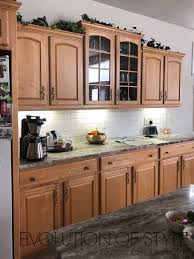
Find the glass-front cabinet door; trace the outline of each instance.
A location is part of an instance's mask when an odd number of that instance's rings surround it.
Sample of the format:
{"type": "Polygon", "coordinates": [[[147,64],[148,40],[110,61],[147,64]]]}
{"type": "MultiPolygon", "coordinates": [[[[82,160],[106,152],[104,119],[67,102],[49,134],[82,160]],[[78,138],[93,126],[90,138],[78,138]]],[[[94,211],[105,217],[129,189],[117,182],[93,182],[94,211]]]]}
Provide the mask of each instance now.
{"type": "Polygon", "coordinates": [[[128,106],[133,105],[140,104],[140,95],[141,73],[141,35],[137,35],[127,36],[122,34],[117,36],[117,60],[116,73],[117,77],[116,88],[116,103],[120,105],[124,105],[128,106]]]}
{"type": "Polygon", "coordinates": [[[85,48],[85,59],[86,57],[85,64],[85,92],[86,90],[85,97],[85,103],[91,105],[114,105],[114,86],[115,82],[114,78],[115,64],[115,38],[114,34],[92,28],[86,30],[85,48]]]}

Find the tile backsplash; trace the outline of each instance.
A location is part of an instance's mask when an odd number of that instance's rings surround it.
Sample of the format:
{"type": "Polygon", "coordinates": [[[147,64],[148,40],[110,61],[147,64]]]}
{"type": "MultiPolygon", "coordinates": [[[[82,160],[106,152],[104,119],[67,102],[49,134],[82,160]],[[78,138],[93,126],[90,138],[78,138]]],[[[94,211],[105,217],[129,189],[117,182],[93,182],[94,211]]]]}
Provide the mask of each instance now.
{"type": "Polygon", "coordinates": [[[153,119],[154,124],[158,127],[159,131],[162,128],[167,127],[167,110],[164,108],[146,108],[148,109],[128,110],[110,110],[106,109],[102,110],[89,110],[67,111],[32,111],[34,112],[25,111],[19,112],[19,132],[21,132],[21,120],[27,115],[39,116],[42,118],[46,118],[47,120],[44,130],[48,131],[55,130],[60,135],[66,135],[70,137],[74,140],[81,140],[85,139],[86,132],[91,129],[97,128],[105,132],[109,138],[116,137],[140,135],[143,131],[144,123],[144,118],[153,119]]]}

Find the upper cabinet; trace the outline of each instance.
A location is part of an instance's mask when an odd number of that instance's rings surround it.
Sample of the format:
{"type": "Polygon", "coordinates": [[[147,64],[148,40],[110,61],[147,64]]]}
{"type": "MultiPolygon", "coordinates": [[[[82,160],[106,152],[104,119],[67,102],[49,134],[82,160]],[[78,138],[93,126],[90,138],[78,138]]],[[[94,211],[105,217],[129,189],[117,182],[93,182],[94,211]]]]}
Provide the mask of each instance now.
{"type": "Polygon", "coordinates": [[[9,29],[9,11],[7,10],[5,10],[1,8],[0,11],[0,45],[4,46],[4,47],[9,45],[9,31],[8,33],[9,29]]]}
{"type": "Polygon", "coordinates": [[[66,32],[56,31],[35,26],[24,26],[18,25],[17,46],[18,72],[19,102],[19,107],[47,107],[50,105],[58,107],[76,107],[82,104],[83,100],[83,35],[66,32]]]}
{"type": "Polygon", "coordinates": [[[181,102],[181,72],[182,60],[182,56],[178,55],[174,54],[167,54],[165,57],[165,76],[164,95],[164,103],[168,105],[180,104],[181,102]]]}
{"type": "Polygon", "coordinates": [[[116,67],[116,104],[125,105],[129,106],[136,104],[140,104],[140,94],[141,72],[141,41],[142,35],[137,35],[133,33],[124,32],[119,34],[118,32],[116,42],[117,46],[116,50],[116,58],[117,62],[116,67]]]}
{"type": "Polygon", "coordinates": [[[51,104],[54,105],[81,105],[83,98],[83,40],[81,35],[59,36],[55,35],[50,37],[50,75],[51,97],[51,104]]]}
{"type": "Polygon", "coordinates": [[[180,105],[181,101],[181,69],[182,59],[184,55],[180,53],[176,53],[158,50],[144,47],[143,49],[142,70],[143,68],[142,81],[142,105],[151,105],[155,106],[160,105],[172,105],[176,106],[180,105]]]}
{"type": "Polygon", "coordinates": [[[25,31],[23,28],[19,27],[17,41],[18,78],[18,82],[19,92],[18,91],[19,99],[19,105],[30,106],[43,106],[48,104],[48,89],[49,85],[48,62],[48,39],[47,34],[44,34],[38,31],[34,32],[29,31],[25,31]]]}
{"type": "Polygon", "coordinates": [[[115,79],[115,34],[113,30],[104,29],[102,26],[87,23],[83,22],[83,26],[85,27],[85,85],[85,103],[89,105],[114,105],[115,79]]]}

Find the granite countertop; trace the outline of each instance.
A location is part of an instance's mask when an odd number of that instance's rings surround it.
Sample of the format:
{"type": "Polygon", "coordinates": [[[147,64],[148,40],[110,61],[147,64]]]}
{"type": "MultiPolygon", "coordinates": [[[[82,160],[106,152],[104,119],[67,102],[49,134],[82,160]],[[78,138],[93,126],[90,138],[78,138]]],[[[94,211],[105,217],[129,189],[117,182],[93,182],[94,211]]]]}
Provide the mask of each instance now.
{"type": "Polygon", "coordinates": [[[0,126],[0,139],[7,139],[11,140],[12,138],[12,127],[0,126]]]}
{"type": "Polygon", "coordinates": [[[38,167],[38,168],[43,167],[60,164],[63,163],[70,162],[87,159],[97,157],[108,155],[112,155],[126,152],[141,149],[147,148],[158,147],[164,145],[183,142],[187,141],[194,140],[194,136],[184,137],[177,134],[175,135],[161,135],[156,138],[146,138],[143,136],[141,136],[126,138],[109,139],[102,145],[93,145],[86,142],[74,143],[74,147],[73,151],[62,153],[48,153],[48,156],[42,161],[34,162],[30,162],[20,158],[20,170],[21,172],[38,167]],[[127,138],[129,140],[126,145],[125,141],[127,138]]]}
{"type": "Polygon", "coordinates": [[[78,224],[68,226],[49,233],[49,249],[46,256],[40,258],[69,258],[73,259],[80,258],[94,259],[115,258],[132,258],[137,259],[152,258],[185,259],[194,258],[194,254],[188,249],[184,242],[182,235],[180,235],[170,232],[164,215],[167,211],[175,209],[186,212],[190,210],[194,210],[194,185],[189,186],[171,193],[165,194],[139,204],[135,204],[108,214],[105,214],[78,224]]]}

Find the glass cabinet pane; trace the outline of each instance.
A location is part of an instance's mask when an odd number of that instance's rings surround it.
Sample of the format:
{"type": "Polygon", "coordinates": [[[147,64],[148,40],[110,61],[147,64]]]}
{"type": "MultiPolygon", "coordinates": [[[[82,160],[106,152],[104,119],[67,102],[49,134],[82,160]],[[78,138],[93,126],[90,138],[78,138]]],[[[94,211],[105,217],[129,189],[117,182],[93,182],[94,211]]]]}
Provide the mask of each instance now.
{"type": "Polygon", "coordinates": [[[108,70],[100,70],[100,84],[109,85],[110,85],[110,71],[108,70]]]}
{"type": "Polygon", "coordinates": [[[129,100],[132,101],[136,101],[137,99],[137,88],[135,87],[129,87],[129,100]]]}
{"type": "Polygon", "coordinates": [[[138,45],[134,43],[131,42],[130,45],[130,55],[137,56],[138,56],[138,45]]]}
{"type": "Polygon", "coordinates": [[[128,87],[120,87],[120,100],[123,101],[128,101],[128,87]]]}
{"type": "Polygon", "coordinates": [[[89,54],[89,66],[95,68],[99,68],[99,53],[97,52],[90,51],[89,54]]]}
{"type": "Polygon", "coordinates": [[[101,50],[103,51],[110,52],[110,40],[108,38],[102,37],[101,38],[101,50]]]}
{"type": "Polygon", "coordinates": [[[136,58],[130,57],[130,71],[137,71],[138,69],[138,59],[136,58]]]}
{"type": "Polygon", "coordinates": [[[123,85],[128,85],[128,72],[120,72],[120,84],[123,85]]]}
{"type": "Polygon", "coordinates": [[[129,58],[124,56],[121,56],[120,59],[120,70],[124,70],[128,71],[128,68],[129,58]]]}
{"type": "Polygon", "coordinates": [[[99,87],[95,85],[89,85],[89,100],[92,101],[98,101],[99,99],[99,87]]]}
{"type": "Polygon", "coordinates": [[[110,86],[101,86],[100,89],[99,96],[99,100],[102,101],[109,101],[110,99],[110,86]]]}
{"type": "Polygon", "coordinates": [[[89,48],[92,49],[99,50],[100,48],[100,37],[98,36],[90,36],[89,39],[89,48]]]}
{"type": "Polygon", "coordinates": [[[99,71],[100,70],[96,69],[89,68],[89,83],[98,84],[99,82],[99,71]]]}
{"type": "Polygon", "coordinates": [[[128,55],[129,53],[129,42],[121,42],[120,45],[120,52],[121,54],[125,54],[128,55]]]}
{"type": "Polygon", "coordinates": [[[109,69],[110,67],[110,54],[102,53],[101,52],[101,57],[100,68],[109,69]]]}
{"type": "Polygon", "coordinates": [[[132,86],[137,86],[137,73],[129,73],[129,85],[132,86]]]}

